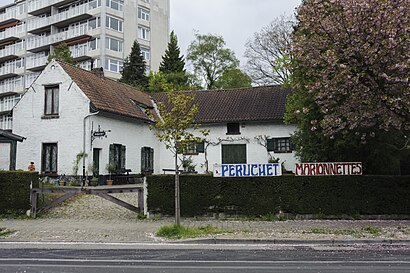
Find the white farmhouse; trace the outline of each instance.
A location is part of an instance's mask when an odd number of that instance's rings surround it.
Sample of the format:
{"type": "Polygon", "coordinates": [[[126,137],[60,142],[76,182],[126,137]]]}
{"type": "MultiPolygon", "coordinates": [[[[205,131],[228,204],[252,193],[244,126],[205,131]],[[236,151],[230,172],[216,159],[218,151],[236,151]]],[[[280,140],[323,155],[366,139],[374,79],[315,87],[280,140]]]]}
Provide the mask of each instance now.
{"type": "Polygon", "coordinates": [[[150,131],[148,124],[152,120],[146,115],[145,110],[153,109],[150,97],[146,94],[122,83],[104,77],[101,70],[91,72],[61,62],[51,61],[34,82],[13,110],[15,121],[14,133],[20,133],[28,139],[18,146],[17,157],[17,168],[25,169],[30,161],[34,161],[39,171],[45,175],[73,175],[78,166],[78,174],[82,174],[83,164],[91,176],[91,166],[95,166],[93,172],[97,174],[107,174],[106,167],[109,161],[115,162],[115,169],[129,169],[133,172],[140,173],[142,159],[146,160],[145,165],[146,171],[152,171],[152,166],[158,166],[153,172],[159,172],[159,164],[153,164],[152,157],[153,151],[158,150],[159,144],[150,131]],[[85,165],[81,156],[85,151],[85,165]],[[81,160],[76,164],[77,154],[81,160]]]}
{"type": "MultiPolygon", "coordinates": [[[[210,133],[202,143],[193,147],[184,157],[189,159],[197,172],[201,173],[212,171],[215,163],[219,164],[266,163],[270,160],[276,160],[283,165],[286,170],[293,171],[297,161],[293,151],[293,146],[290,141],[290,135],[295,131],[296,127],[283,124],[283,117],[285,109],[286,97],[290,93],[290,89],[283,89],[279,86],[264,86],[262,87],[242,88],[238,89],[185,92],[194,95],[194,101],[198,106],[199,110],[195,118],[196,123],[201,124],[201,129],[209,129],[210,133]]],[[[152,95],[156,101],[167,102],[167,97],[165,93],[158,93],[152,95]]],[[[159,162],[163,168],[172,168],[172,162],[165,158],[159,162]]]]}
{"type": "MultiPolygon", "coordinates": [[[[132,173],[162,173],[167,169],[174,169],[172,154],[155,137],[148,125],[159,118],[155,110],[155,102],[166,102],[166,94],[160,93],[150,95],[126,85],[104,77],[101,70],[87,71],[59,61],[51,61],[13,109],[14,128],[13,133],[27,139],[17,146],[16,169],[26,169],[29,163],[34,161],[38,171],[47,176],[82,174],[83,166],[88,175],[107,174],[106,166],[111,163],[117,171],[128,171],[132,173]],[[147,111],[151,111],[154,121],[147,115],[147,111]]],[[[296,127],[282,124],[286,97],[291,91],[274,86],[212,91],[194,91],[199,110],[195,120],[211,132],[201,144],[195,146],[188,154],[180,157],[190,157],[197,173],[212,171],[214,163],[266,163],[269,159],[278,158],[287,170],[293,170],[296,161],[289,137],[296,127]]]]}

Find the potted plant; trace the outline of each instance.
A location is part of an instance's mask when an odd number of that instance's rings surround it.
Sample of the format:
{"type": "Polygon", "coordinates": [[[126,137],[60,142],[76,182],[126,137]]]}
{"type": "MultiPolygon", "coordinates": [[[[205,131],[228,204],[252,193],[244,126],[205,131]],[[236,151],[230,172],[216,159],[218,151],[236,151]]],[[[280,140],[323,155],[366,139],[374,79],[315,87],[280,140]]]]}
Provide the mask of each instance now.
{"type": "Polygon", "coordinates": [[[108,185],[112,185],[113,184],[113,180],[111,178],[112,173],[114,173],[116,169],[116,166],[114,162],[112,162],[106,165],[106,170],[107,170],[109,174],[109,178],[110,179],[106,180],[106,184],[108,185]]]}

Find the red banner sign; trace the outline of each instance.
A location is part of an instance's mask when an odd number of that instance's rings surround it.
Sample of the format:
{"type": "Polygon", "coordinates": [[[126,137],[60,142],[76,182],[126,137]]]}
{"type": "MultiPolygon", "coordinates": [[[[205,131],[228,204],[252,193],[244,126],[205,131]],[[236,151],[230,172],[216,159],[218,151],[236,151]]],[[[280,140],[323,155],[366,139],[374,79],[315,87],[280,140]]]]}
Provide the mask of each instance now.
{"type": "Polygon", "coordinates": [[[325,163],[296,163],[295,175],[300,176],[314,176],[335,175],[362,175],[362,162],[345,162],[329,163],[325,163]]]}

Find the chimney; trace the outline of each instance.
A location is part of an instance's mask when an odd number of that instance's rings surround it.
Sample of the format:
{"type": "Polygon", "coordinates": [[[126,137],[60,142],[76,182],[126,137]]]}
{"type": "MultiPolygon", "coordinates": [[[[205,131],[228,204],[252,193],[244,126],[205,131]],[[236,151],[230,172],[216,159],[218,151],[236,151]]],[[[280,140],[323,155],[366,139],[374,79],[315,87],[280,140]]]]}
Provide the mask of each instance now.
{"type": "Polygon", "coordinates": [[[104,71],[102,67],[98,67],[100,68],[94,68],[90,71],[92,72],[100,78],[102,78],[100,79],[104,78],[104,71]]]}

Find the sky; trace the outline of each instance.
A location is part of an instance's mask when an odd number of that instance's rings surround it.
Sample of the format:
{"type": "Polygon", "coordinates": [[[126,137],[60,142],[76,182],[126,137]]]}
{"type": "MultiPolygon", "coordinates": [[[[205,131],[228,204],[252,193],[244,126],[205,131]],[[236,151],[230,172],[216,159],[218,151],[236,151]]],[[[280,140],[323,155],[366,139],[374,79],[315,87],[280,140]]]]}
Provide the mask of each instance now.
{"type": "Polygon", "coordinates": [[[301,2],[301,0],[171,0],[171,13],[170,24],[171,30],[174,30],[178,38],[179,45],[181,49],[181,53],[185,55],[189,44],[194,40],[194,35],[196,31],[200,34],[210,34],[222,36],[226,43],[226,47],[232,49],[235,53],[236,57],[241,61],[241,66],[245,66],[246,60],[243,56],[247,40],[251,38],[255,32],[259,32],[263,27],[267,26],[276,18],[282,15],[293,15],[296,8],[301,2]]]}
{"type": "MultiPolygon", "coordinates": [[[[170,30],[174,30],[178,38],[182,54],[185,55],[189,44],[193,41],[195,32],[202,34],[210,34],[222,36],[226,42],[226,47],[231,49],[235,52],[236,56],[241,62],[241,66],[245,65],[246,60],[243,56],[245,49],[246,41],[252,37],[254,33],[259,31],[266,26],[277,17],[284,15],[290,15],[294,14],[295,9],[301,2],[301,0],[170,0],[171,17],[170,20],[170,30]]],[[[14,2],[11,0],[0,0],[0,6],[14,2]]]]}

